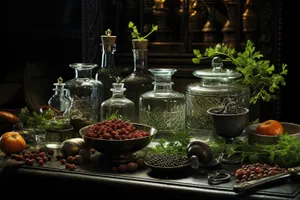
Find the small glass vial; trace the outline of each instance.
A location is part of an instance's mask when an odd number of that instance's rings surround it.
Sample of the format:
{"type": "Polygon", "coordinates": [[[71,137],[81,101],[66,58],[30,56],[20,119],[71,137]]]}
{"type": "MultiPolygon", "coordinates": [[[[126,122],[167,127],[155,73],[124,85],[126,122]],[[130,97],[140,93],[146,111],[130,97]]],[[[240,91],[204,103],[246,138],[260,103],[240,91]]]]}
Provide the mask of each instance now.
{"type": "Polygon", "coordinates": [[[184,131],[185,127],[185,95],[172,89],[173,82],[171,80],[172,75],[178,70],[174,69],[151,69],[149,70],[154,76],[154,89],[141,95],[139,103],[140,111],[139,113],[140,123],[145,124],[152,126],[158,130],[157,138],[163,138],[167,139],[173,133],[177,132],[184,131]]]}
{"type": "Polygon", "coordinates": [[[54,118],[64,118],[67,120],[69,120],[69,113],[72,102],[71,98],[67,95],[67,90],[63,87],[65,87],[65,83],[63,83],[63,80],[60,76],[57,80],[57,83],[52,84],[56,87],[53,90],[55,91],[54,95],[49,99],[48,103],[49,107],[55,111],[55,115],[54,118]]]}
{"type": "Polygon", "coordinates": [[[102,121],[107,119],[112,116],[114,116],[123,120],[128,121],[133,121],[135,117],[135,106],[133,102],[125,97],[124,92],[127,88],[124,88],[124,83],[113,83],[113,88],[111,88],[112,93],[112,97],[108,99],[101,104],[101,119],[102,121]]]}

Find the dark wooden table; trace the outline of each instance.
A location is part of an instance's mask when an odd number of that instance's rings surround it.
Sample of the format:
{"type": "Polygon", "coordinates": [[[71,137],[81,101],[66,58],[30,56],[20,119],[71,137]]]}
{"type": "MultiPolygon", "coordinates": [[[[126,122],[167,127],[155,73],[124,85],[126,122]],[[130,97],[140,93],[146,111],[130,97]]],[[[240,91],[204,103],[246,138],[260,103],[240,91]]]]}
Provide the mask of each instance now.
{"type": "Polygon", "coordinates": [[[220,185],[209,185],[207,182],[207,176],[210,171],[221,168],[225,169],[229,173],[234,172],[239,166],[232,165],[222,166],[218,166],[217,168],[208,170],[203,168],[196,170],[188,170],[175,176],[154,175],[149,168],[143,168],[134,173],[114,173],[101,154],[97,153],[91,156],[91,160],[89,163],[81,165],[74,171],[67,170],[64,165],[60,165],[55,159],[47,163],[43,166],[30,166],[22,165],[15,169],[5,170],[0,177],[1,186],[0,190],[12,190],[11,192],[15,193],[11,186],[18,189],[19,194],[29,193],[27,191],[46,191],[45,195],[57,197],[56,192],[63,191],[67,191],[69,197],[73,196],[75,197],[81,193],[92,195],[92,193],[103,195],[110,195],[113,199],[118,198],[127,199],[139,197],[141,198],[170,199],[221,199],[223,200],[228,199],[232,200],[237,199],[292,200],[300,200],[300,183],[299,179],[291,180],[289,179],[267,185],[247,194],[236,194],[233,190],[233,186],[235,182],[234,176],[231,177],[231,181],[220,185]]]}

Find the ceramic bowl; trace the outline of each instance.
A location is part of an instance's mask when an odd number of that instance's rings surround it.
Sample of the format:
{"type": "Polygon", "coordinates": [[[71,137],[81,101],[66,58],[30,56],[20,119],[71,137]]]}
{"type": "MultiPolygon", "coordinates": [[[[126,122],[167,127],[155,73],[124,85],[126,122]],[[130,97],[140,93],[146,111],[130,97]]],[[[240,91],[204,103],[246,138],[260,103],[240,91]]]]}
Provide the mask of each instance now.
{"type": "Polygon", "coordinates": [[[107,140],[95,138],[87,137],[85,133],[88,128],[94,125],[89,125],[82,128],[79,131],[80,134],[85,141],[87,145],[88,146],[95,149],[97,151],[106,155],[113,156],[119,156],[127,154],[131,154],[136,152],[144,148],[150,144],[154,138],[157,132],[157,129],[147,125],[136,123],[132,123],[133,126],[137,128],[137,130],[142,130],[150,133],[150,136],[140,138],[121,140],[107,140]]]}
{"type": "MultiPolygon", "coordinates": [[[[252,124],[254,125],[250,125],[245,128],[246,134],[248,138],[248,143],[251,144],[257,143],[264,144],[275,144],[277,141],[279,137],[280,136],[272,136],[257,134],[256,131],[256,127],[260,124],[252,124]]],[[[279,122],[281,123],[283,127],[284,133],[292,134],[293,135],[297,138],[300,139],[300,125],[298,124],[291,123],[287,122],[279,122]]]]}

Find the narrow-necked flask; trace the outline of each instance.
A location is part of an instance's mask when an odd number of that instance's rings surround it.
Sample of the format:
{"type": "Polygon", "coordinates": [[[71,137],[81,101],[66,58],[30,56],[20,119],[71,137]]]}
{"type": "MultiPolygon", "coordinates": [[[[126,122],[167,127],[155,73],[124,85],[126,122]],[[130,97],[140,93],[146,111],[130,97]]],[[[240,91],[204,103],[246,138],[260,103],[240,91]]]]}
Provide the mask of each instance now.
{"type": "Polygon", "coordinates": [[[65,88],[65,83],[63,83],[63,80],[60,76],[57,80],[57,83],[54,83],[55,88],[52,89],[55,91],[55,92],[53,96],[49,99],[48,104],[52,110],[53,109],[55,112],[55,118],[60,117],[58,118],[65,117],[67,120],[69,117],[69,113],[72,102],[71,98],[67,95],[67,91],[65,88]]]}
{"type": "Polygon", "coordinates": [[[152,75],[148,70],[148,62],[147,58],[148,50],[147,48],[148,44],[148,40],[146,39],[139,41],[138,39],[134,39],[132,40],[133,50],[132,48],[133,54],[133,72],[124,78],[122,81],[127,89],[125,93],[126,97],[128,98],[134,102],[135,106],[136,116],[134,121],[139,122],[139,99],[142,94],[151,90],[152,88],[153,77],[152,75]]]}
{"type": "Polygon", "coordinates": [[[105,120],[111,117],[112,116],[119,118],[126,121],[127,120],[132,122],[134,120],[135,114],[135,107],[133,102],[127,98],[125,97],[124,92],[127,88],[124,88],[124,83],[113,83],[112,85],[113,87],[111,88],[112,94],[111,98],[108,99],[101,104],[101,120],[105,120]]]}
{"type": "Polygon", "coordinates": [[[101,35],[102,49],[102,53],[101,66],[96,73],[95,78],[97,80],[101,81],[103,84],[104,96],[104,100],[106,100],[111,97],[111,91],[110,91],[112,83],[115,82],[116,78],[120,76],[120,73],[115,64],[115,60],[116,42],[116,36],[112,36],[111,34],[111,30],[109,28],[106,32],[105,30],[106,35],[101,35]]]}

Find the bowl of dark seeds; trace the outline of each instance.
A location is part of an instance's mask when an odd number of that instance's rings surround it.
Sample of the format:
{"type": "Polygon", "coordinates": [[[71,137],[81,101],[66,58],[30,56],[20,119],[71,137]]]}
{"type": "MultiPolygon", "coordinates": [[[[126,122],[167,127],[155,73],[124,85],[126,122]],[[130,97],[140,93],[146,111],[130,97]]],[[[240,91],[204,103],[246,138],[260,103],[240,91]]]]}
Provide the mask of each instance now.
{"type": "Polygon", "coordinates": [[[145,165],[149,167],[152,171],[153,173],[170,174],[176,174],[180,172],[187,171],[190,167],[190,163],[188,157],[184,155],[172,154],[151,154],[151,153],[145,157],[145,165]]]}

